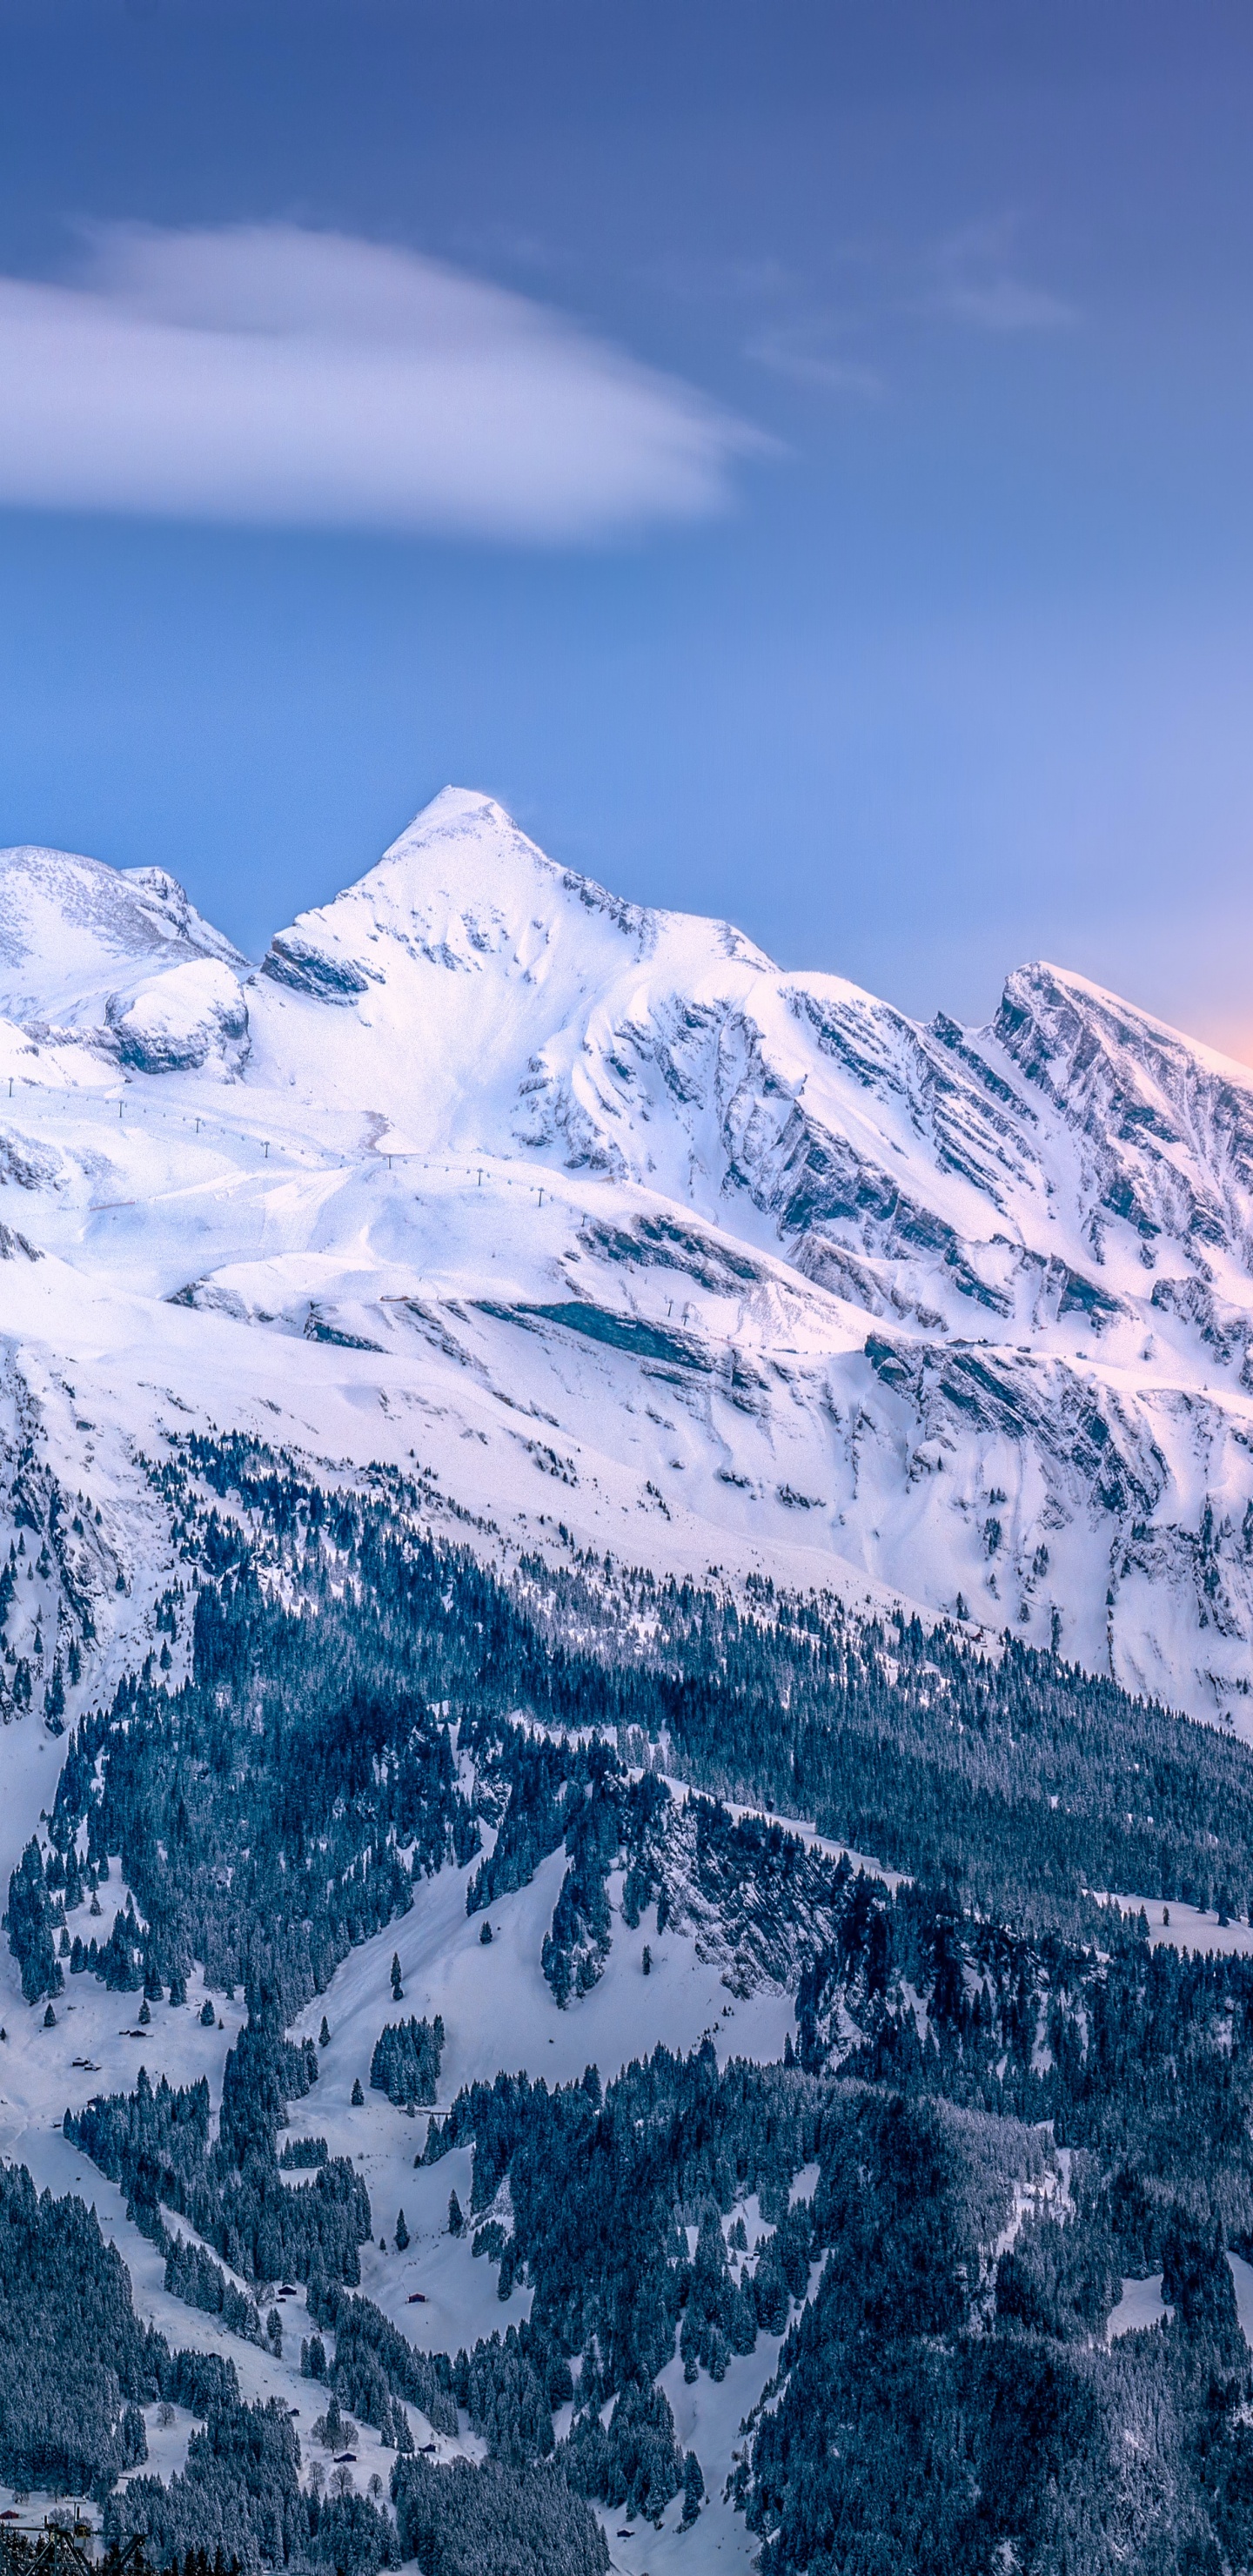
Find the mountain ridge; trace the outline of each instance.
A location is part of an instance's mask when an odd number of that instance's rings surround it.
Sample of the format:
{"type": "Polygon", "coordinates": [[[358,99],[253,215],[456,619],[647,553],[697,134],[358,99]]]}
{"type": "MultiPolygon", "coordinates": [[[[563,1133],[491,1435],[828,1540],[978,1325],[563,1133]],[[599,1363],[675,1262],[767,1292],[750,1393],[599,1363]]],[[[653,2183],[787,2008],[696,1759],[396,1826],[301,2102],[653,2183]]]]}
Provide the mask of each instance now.
{"type": "Polygon", "coordinates": [[[57,1432],[73,1488],[107,1438],[127,1512],[136,1507],[132,1455],[191,1414],[281,1437],[311,1453],[438,1466],[447,1494],[523,1540],[562,1523],[580,1544],[688,1571],[813,1566],[847,1597],[889,1597],[1060,1650],[1129,1686],[1253,1734],[1246,1665],[1253,1634],[1253,1075],[1083,978],[1042,962],[1013,970],[987,1028],[918,1022],[838,976],[779,969],[729,924],[627,903],[542,853],[489,796],[446,788],[360,880],[279,932],[255,969],[194,911],[174,879],[47,852],[0,853],[0,954],[19,977],[0,1027],[2,1215],[44,1260],[0,1272],[10,1375],[46,1431],[50,1384],[97,1380],[101,1391],[57,1432]],[[49,922],[58,901],[78,928],[68,976],[49,922]]]}

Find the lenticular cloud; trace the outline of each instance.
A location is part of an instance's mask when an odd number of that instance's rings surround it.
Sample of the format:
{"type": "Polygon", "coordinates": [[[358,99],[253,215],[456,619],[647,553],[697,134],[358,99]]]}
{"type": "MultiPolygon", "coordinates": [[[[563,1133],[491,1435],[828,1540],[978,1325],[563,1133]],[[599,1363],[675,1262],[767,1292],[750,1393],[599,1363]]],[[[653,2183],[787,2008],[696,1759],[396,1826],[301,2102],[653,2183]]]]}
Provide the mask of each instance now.
{"type": "Polygon", "coordinates": [[[424,529],[537,542],[573,541],[653,521],[701,516],[726,504],[731,461],[758,442],[685,386],[644,369],[536,303],[411,252],[282,225],[208,232],[109,231],[99,237],[85,278],[73,285],[0,279],[0,500],[13,504],[239,522],[424,529]]]}

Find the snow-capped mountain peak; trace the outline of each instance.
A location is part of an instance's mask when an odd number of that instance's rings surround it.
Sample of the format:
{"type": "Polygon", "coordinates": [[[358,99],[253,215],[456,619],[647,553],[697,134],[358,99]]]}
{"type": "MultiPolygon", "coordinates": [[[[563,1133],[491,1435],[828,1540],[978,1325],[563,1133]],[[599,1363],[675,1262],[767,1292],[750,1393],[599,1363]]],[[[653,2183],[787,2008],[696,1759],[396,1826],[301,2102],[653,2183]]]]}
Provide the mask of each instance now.
{"type": "MultiPolygon", "coordinates": [[[[489,796],[446,788],[360,881],[279,932],[255,975],[160,870],[124,874],[54,852],[12,852],[0,865],[0,949],[7,972],[9,1127],[0,1137],[0,1220],[47,1260],[4,1270],[16,1352],[35,1334],[77,1385],[86,1296],[97,1346],[152,1342],[176,1411],[210,1409],[341,1456],[424,1456],[466,1507],[533,1537],[560,1482],[562,1525],[585,1543],[661,1564],[787,1567],[846,1590],[871,1585],[1047,1643],[1187,1706],[1243,1721],[1253,1606],[1253,1076],[1077,976],[1040,963],[1013,972],[991,1026],[923,1025],[834,974],[783,972],[728,924],[630,903],[548,858],[489,796]]],[[[120,1361],[88,1413],[121,1420],[120,1361]]],[[[150,1453],[158,1422],[143,1406],[134,1433],[150,1453]]]]}
{"type": "Polygon", "coordinates": [[[565,975],[590,991],[665,952],[688,969],[706,951],[769,971],[771,962],[731,925],[633,903],[613,894],[591,877],[553,861],[529,839],[497,801],[473,791],[447,787],[424,808],[369,872],[328,904],[302,915],[273,941],[261,971],[270,979],[321,1000],[346,1000],[384,977],[389,939],[410,957],[447,971],[481,973],[495,969],[534,983],[565,975]]]}
{"type": "Polygon", "coordinates": [[[337,1097],[375,1109],[428,1142],[453,1134],[468,1147],[513,1150],[521,1141],[538,1150],[542,1128],[560,1155],[624,1170],[648,1163],[631,1149],[617,1093],[624,1075],[617,1051],[654,1048],[658,1030],[732,970],[739,977],[773,973],[768,960],[728,925],[630,903],[546,857],[493,799],[449,787],[433,800],[361,880],[275,937],[264,961],[252,1013],[259,1061],[272,1068],[314,1046],[337,1097]],[[316,1009],[316,1025],[272,1008],[279,995],[316,1009]],[[351,1027],[330,1026],[327,1004],[352,1010],[351,1027]]]}
{"type": "Polygon", "coordinates": [[[84,856],[28,845],[0,851],[0,1014],[32,1033],[67,1033],[152,1070],[203,1062],[213,1041],[238,1041],[247,1029],[238,980],[248,969],[244,957],[198,913],[176,878],[158,867],[119,871],[84,856]]]}
{"type": "Polygon", "coordinates": [[[1040,963],[1010,974],[993,1031],[1034,1091],[1041,1093],[1094,1156],[1103,1186],[1095,1222],[1118,1216],[1134,1228],[1149,1260],[1159,1237],[1176,1237],[1193,1267],[1205,1271],[1215,1252],[1245,1275],[1253,1271],[1253,1073],[1079,976],[1040,963]]]}
{"type": "Polygon", "coordinates": [[[456,972],[480,972],[491,962],[526,977],[542,971],[570,902],[642,955],[655,938],[655,915],[618,901],[590,880],[561,869],[528,839],[496,801],[450,786],[430,802],[364,877],[325,906],[302,915],[273,941],[261,970],[269,979],[320,1000],[344,1001],[383,980],[389,941],[411,959],[456,972]]]}

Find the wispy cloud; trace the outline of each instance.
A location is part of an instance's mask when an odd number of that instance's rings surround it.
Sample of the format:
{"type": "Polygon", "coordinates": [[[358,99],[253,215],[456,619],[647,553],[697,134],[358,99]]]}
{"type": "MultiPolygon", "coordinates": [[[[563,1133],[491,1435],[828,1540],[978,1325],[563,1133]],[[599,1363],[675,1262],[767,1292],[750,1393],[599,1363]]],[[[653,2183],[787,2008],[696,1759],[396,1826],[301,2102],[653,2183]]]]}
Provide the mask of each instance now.
{"type": "Polygon", "coordinates": [[[767,443],[685,385],[642,367],[542,305],[413,252],[278,224],[191,233],[114,228],[97,236],[88,269],[74,285],[0,278],[0,500],[13,504],[232,522],[433,530],[543,543],[579,541],[652,522],[698,518],[727,505],[736,461],[767,443]]]}
{"type": "Polygon", "coordinates": [[[790,314],[754,332],[745,345],[745,355],[768,370],[795,383],[835,393],[874,395],[883,391],[883,379],[876,369],[848,353],[841,321],[819,309],[790,314]]]}
{"type": "Polygon", "coordinates": [[[955,231],[937,246],[930,260],[931,283],[926,299],[929,309],[948,319],[993,333],[1049,332],[1069,328],[1080,320],[1077,308],[1062,297],[1025,279],[1019,272],[1016,251],[1019,226],[1016,216],[1006,215],[955,231]]]}
{"type": "MultiPolygon", "coordinates": [[[[798,386],[833,394],[876,395],[884,389],[882,375],[851,344],[864,333],[864,319],[848,294],[832,294],[829,276],[814,280],[770,254],[693,259],[667,259],[651,265],[650,282],[678,301],[732,318],[739,351],[753,363],[798,386]]],[[[860,262],[837,258],[827,263],[841,271],[860,262]]]]}
{"type": "Polygon", "coordinates": [[[1024,275],[1019,243],[1022,219],[1011,211],[964,226],[929,244],[886,237],[855,239],[831,245],[803,271],[769,254],[660,265],[653,274],[666,293],[730,317],[742,355],[779,378],[821,394],[870,398],[884,395],[906,367],[921,324],[943,324],[1002,336],[1062,332],[1082,320],[1074,304],[1024,275]]]}

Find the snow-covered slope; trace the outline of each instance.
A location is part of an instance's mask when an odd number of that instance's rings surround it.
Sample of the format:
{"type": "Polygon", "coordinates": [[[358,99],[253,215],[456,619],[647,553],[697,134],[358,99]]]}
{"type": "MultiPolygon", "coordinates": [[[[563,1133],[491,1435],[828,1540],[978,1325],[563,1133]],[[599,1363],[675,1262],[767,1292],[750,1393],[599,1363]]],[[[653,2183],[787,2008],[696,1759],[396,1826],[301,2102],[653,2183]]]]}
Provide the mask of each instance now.
{"type": "MultiPolygon", "coordinates": [[[[195,913],[171,878],[28,849],[0,860],[0,1208],[10,1483],[24,1447],[72,1493],[89,1489],[136,1605],[156,1542],[135,1454],[196,1419],[240,1425],[329,1457],[418,1459],[505,1544],[592,1543],[636,1563],[772,1572],[969,1613],[1253,1734],[1253,1076],[1076,977],[1040,964],[1012,974],[991,1027],[922,1026],[835,976],[782,972],[729,925],[631,906],[547,859],[490,799],[447,789],[359,884],[278,934],[256,974],[195,913]]],[[[52,1586],[41,1610],[45,1673],[58,1612],[52,1586]]]]}
{"type": "Polygon", "coordinates": [[[248,962],[195,911],[179,882],[160,868],[115,871],[94,860],[38,847],[22,846],[0,851],[0,1013],[33,1031],[75,1032],[143,1071],[202,1067],[210,1053],[243,1038],[248,1022],[238,984],[248,962]]]}

